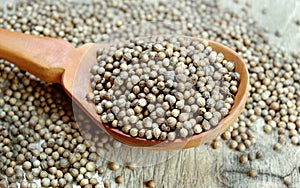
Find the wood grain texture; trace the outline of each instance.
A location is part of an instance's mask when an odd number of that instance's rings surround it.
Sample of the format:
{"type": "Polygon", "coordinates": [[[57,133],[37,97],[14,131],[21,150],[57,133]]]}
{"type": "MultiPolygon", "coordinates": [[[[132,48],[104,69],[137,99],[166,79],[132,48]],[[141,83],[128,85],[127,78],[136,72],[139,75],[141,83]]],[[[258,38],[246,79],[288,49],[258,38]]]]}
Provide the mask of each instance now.
{"type": "Polygon", "coordinates": [[[119,175],[123,176],[125,180],[123,184],[119,185],[112,181],[110,187],[122,187],[126,188],[145,187],[144,182],[148,180],[153,179],[156,183],[157,187],[176,188],[184,188],[182,187],[195,188],[201,187],[205,188],[210,187],[214,188],[221,187],[246,187],[253,188],[257,187],[272,188],[288,187],[284,183],[284,181],[290,181],[289,187],[300,187],[300,148],[291,144],[287,141],[279,151],[274,151],[273,146],[276,142],[277,135],[274,133],[270,135],[266,135],[262,129],[263,122],[259,121],[257,125],[257,129],[254,135],[258,142],[250,149],[244,152],[240,152],[232,150],[222,141],[220,147],[216,149],[212,149],[210,145],[203,145],[196,148],[188,149],[177,152],[168,160],[155,165],[144,167],[139,167],[133,171],[127,168],[123,168],[115,172],[107,171],[103,178],[113,179],[119,175]],[[262,151],[262,158],[253,160],[242,165],[239,161],[240,154],[254,153],[258,151],[262,151]],[[251,169],[257,171],[257,177],[249,177],[248,174],[251,169]]]}

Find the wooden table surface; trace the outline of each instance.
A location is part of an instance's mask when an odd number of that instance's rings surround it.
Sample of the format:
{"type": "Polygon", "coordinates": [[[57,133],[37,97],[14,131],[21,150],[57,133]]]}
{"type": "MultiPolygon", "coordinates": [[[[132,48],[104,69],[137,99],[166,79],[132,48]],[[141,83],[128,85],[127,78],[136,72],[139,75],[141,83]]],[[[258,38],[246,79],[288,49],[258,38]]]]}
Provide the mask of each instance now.
{"type": "MultiPolygon", "coordinates": [[[[276,142],[278,135],[274,132],[268,135],[262,131],[263,121],[259,121],[255,126],[256,130],[254,134],[257,143],[243,153],[230,149],[226,143],[220,139],[220,145],[217,149],[213,149],[209,144],[186,150],[171,152],[161,152],[149,151],[131,148],[124,149],[114,156],[123,157],[126,159],[117,159],[112,156],[104,156],[103,164],[109,160],[124,163],[131,160],[137,163],[139,167],[132,170],[125,168],[121,168],[116,171],[107,170],[101,178],[113,180],[118,174],[124,178],[123,184],[118,185],[113,181],[111,181],[111,187],[138,188],[145,187],[144,182],[153,179],[156,183],[156,187],[177,188],[193,188],[241,187],[265,187],[276,188],[287,187],[283,182],[290,182],[289,187],[300,188],[300,146],[293,146],[288,140],[279,151],[274,151],[273,146],[276,142]],[[242,164],[238,161],[241,154],[254,153],[258,151],[262,152],[262,158],[242,164]],[[252,168],[258,172],[257,177],[251,177],[247,174],[252,168]]],[[[268,28],[271,34],[278,30],[284,34],[282,38],[278,38],[273,35],[269,35],[272,43],[279,44],[289,49],[299,48],[300,44],[300,31],[292,23],[295,18],[300,19],[300,1],[294,0],[295,1],[269,0],[259,1],[249,0],[253,7],[250,11],[257,21],[268,28]],[[261,11],[266,8],[267,15],[262,15],[261,11]]],[[[230,7],[238,11],[239,9],[238,5],[233,5],[226,0],[220,0],[224,6],[230,7]]],[[[239,0],[240,4],[245,4],[246,0],[239,0]]]]}
{"type": "Polygon", "coordinates": [[[264,133],[262,128],[263,122],[261,119],[255,126],[257,128],[254,134],[256,140],[256,144],[248,150],[241,152],[230,149],[224,141],[220,141],[220,145],[217,149],[213,149],[209,144],[186,150],[171,152],[161,152],[151,151],[127,147],[116,150],[114,154],[107,156],[103,156],[104,160],[100,162],[104,164],[108,161],[114,161],[125,165],[128,161],[135,162],[137,166],[134,171],[127,168],[121,168],[116,171],[106,171],[102,178],[112,180],[119,175],[123,177],[124,181],[121,185],[117,185],[114,181],[111,181],[111,187],[127,187],[125,188],[145,187],[144,182],[153,179],[156,183],[157,187],[187,188],[210,187],[214,188],[219,187],[268,187],[276,188],[287,187],[284,182],[289,182],[289,187],[300,187],[300,147],[292,145],[288,140],[279,151],[274,151],[273,147],[277,140],[277,133],[269,134],[264,133]],[[262,154],[261,158],[241,164],[239,161],[241,154],[247,155],[250,153],[255,154],[258,150],[262,154]],[[256,177],[250,177],[248,174],[250,170],[254,170],[258,173],[256,177]]]}

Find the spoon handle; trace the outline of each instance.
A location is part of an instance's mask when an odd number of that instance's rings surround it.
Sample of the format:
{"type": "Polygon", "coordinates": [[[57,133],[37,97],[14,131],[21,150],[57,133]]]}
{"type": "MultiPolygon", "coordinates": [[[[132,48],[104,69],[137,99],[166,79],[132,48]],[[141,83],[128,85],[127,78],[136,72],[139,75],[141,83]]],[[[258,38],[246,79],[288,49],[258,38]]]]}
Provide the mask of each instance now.
{"type": "Polygon", "coordinates": [[[60,39],[56,39],[44,37],[30,35],[9,31],[4,29],[0,29],[0,58],[8,61],[14,64],[23,70],[27,71],[43,80],[48,82],[61,83],[61,79],[63,72],[64,72],[71,55],[75,48],[71,44],[66,41],[60,39]]]}

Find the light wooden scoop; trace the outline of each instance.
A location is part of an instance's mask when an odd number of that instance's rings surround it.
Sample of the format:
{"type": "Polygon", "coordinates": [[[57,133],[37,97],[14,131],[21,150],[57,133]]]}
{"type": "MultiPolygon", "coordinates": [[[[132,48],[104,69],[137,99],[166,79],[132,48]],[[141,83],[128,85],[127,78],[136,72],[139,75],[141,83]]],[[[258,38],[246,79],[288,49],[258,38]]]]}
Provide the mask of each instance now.
{"type": "MultiPolygon", "coordinates": [[[[133,146],[141,147],[149,149],[164,150],[182,149],[187,148],[194,147],[212,140],[225,131],[238,117],[245,105],[249,91],[249,81],[247,67],[239,55],[227,47],[213,41],[209,41],[209,45],[217,52],[222,52],[227,60],[236,62],[236,67],[235,71],[241,74],[240,82],[233,107],[230,112],[217,126],[210,130],[197,135],[191,136],[185,139],[179,138],[173,141],[167,141],[149,140],[142,138],[132,137],[117,129],[113,128],[106,124],[102,124],[99,116],[95,111],[95,105],[87,101],[86,96],[91,90],[90,83],[90,70],[93,65],[97,63],[96,56],[97,49],[108,47],[108,44],[96,44],[92,43],[86,44],[78,48],[74,48],[71,44],[63,40],[51,38],[35,36],[0,29],[0,58],[13,63],[21,69],[29,72],[47,82],[58,83],[62,85],[65,91],[94,121],[101,129],[105,131],[113,137],[123,143],[133,146]]],[[[204,39],[186,37],[193,40],[202,40],[204,39]]]]}

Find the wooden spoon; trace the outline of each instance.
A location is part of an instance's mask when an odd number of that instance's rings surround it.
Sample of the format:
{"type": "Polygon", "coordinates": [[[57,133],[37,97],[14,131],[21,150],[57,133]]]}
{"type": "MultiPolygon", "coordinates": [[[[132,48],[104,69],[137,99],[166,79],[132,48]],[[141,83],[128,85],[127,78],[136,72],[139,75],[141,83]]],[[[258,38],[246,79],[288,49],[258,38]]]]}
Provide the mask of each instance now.
{"type": "MultiPolygon", "coordinates": [[[[108,133],[113,137],[123,143],[133,146],[141,147],[149,149],[168,150],[180,149],[194,147],[212,140],[225,131],[237,119],[245,104],[249,93],[249,81],[247,67],[239,55],[229,48],[213,41],[208,41],[213,50],[218,52],[222,52],[228,61],[234,61],[236,65],[235,71],[241,75],[238,91],[235,97],[235,101],[228,116],[227,116],[214,128],[200,134],[188,137],[186,139],[180,138],[170,141],[147,140],[143,138],[133,137],[125,133],[106,124],[101,123],[99,115],[96,113],[94,104],[86,100],[86,95],[91,91],[90,82],[90,70],[93,65],[97,63],[96,56],[97,49],[101,48],[105,48],[109,46],[108,44],[96,44],[92,43],[86,44],[78,48],[74,48],[71,44],[63,40],[29,35],[0,29],[0,58],[13,63],[21,69],[29,72],[47,82],[59,83],[63,86],[65,91],[95,122],[100,128],[108,133]]],[[[197,38],[186,37],[193,40],[205,40],[197,38]]]]}

